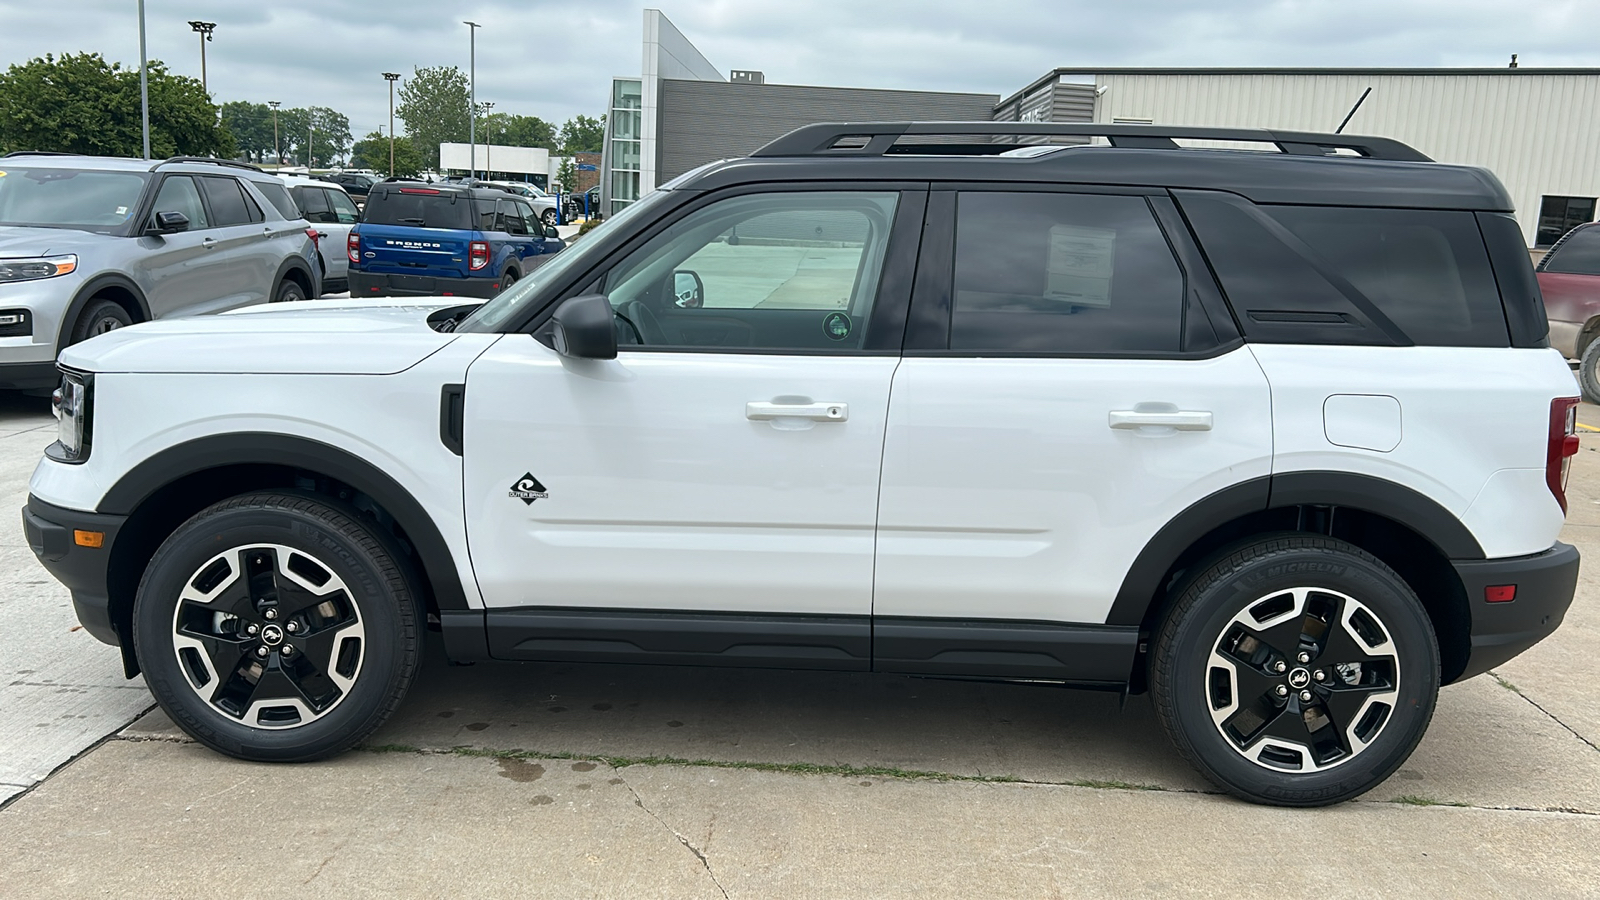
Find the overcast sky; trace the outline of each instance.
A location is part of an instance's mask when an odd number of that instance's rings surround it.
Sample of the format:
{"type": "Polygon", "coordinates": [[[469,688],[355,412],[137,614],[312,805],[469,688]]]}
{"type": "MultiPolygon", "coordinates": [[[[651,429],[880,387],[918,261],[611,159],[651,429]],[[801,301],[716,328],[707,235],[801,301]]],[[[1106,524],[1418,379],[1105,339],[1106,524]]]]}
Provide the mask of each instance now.
{"type": "MultiPolygon", "coordinates": [[[[843,86],[972,91],[1009,95],[1056,66],[1505,66],[1514,51],[1524,66],[1600,66],[1600,3],[1595,0],[1192,0],[806,0],[685,0],[650,4],[661,9],[719,69],[762,69],[770,82],[843,86]]],[[[477,57],[478,98],[496,102],[496,111],[537,115],[559,124],[572,115],[604,113],[610,76],[640,73],[642,4],[611,0],[359,0],[146,0],[149,55],[181,73],[200,74],[198,38],[185,23],[192,18],[218,22],[214,42],[207,47],[210,89],[218,102],[281,100],[285,106],[323,105],[346,113],[357,138],[387,121],[387,88],[379,73],[437,65],[468,66],[468,19],[479,22],[477,57]]],[[[138,59],[136,0],[0,0],[0,68],[45,54],[90,51],[136,67],[138,59]]]]}

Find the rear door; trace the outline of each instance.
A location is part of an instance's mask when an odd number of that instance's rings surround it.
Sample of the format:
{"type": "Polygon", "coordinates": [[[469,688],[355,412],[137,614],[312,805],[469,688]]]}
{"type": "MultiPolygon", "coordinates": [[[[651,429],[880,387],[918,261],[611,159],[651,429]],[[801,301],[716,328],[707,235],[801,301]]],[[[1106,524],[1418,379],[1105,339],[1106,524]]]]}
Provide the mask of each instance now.
{"type": "Polygon", "coordinates": [[[271,298],[276,270],[263,213],[245,193],[238,180],[230,176],[200,175],[195,177],[206,199],[217,241],[216,255],[225,265],[219,266],[212,296],[197,307],[186,311],[192,314],[216,311],[242,305],[265,302],[271,298]]]}
{"type": "Polygon", "coordinates": [[[937,191],[931,199],[905,358],[896,374],[885,445],[875,576],[875,665],[883,670],[954,674],[1011,674],[1097,681],[1095,674],[1020,654],[977,653],[970,620],[1106,624],[1128,579],[1149,581],[1147,601],[1163,573],[1137,573],[1134,559],[1165,525],[1208,495],[1269,475],[1272,457],[1271,400],[1266,379],[1249,351],[1240,344],[1215,286],[1168,199],[1157,192],[1036,189],[937,191]]]}
{"type": "Polygon", "coordinates": [[[381,191],[370,196],[359,231],[361,238],[361,271],[389,275],[392,288],[420,293],[433,293],[448,283],[468,276],[468,253],[476,224],[472,200],[466,193],[418,186],[381,191]]]}
{"type": "Polygon", "coordinates": [[[329,211],[325,221],[318,226],[318,231],[327,234],[320,243],[324,253],[329,278],[346,279],[348,271],[348,258],[345,251],[349,232],[360,219],[360,212],[348,194],[338,189],[324,188],[323,192],[329,211]]]}

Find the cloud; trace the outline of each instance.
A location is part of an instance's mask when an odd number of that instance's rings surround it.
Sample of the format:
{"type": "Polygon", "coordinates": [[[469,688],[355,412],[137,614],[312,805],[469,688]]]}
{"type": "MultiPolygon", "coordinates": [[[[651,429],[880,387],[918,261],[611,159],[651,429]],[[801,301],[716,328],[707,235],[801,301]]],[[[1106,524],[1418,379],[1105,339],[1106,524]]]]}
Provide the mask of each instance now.
{"type": "MultiPolygon", "coordinates": [[[[1504,66],[1515,51],[1525,66],[1600,66],[1600,16],[1592,15],[1593,0],[1545,0],[1537,5],[1507,0],[1163,0],[997,0],[988,3],[897,0],[811,0],[805,4],[753,0],[704,0],[660,6],[719,69],[759,68],[772,82],[1010,94],[1057,66],[1504,66]]],[[[271,4],[146,0],[149,53],[180,73],[199,75],[199,41],[186,22],[199,17],[219,23],[208,52],[209,85],[218,100],[281,100],[285,106],[324,105],[346,113],[357,136],[387,122],[388,87],[379,73],[435,65],[468,66],[468,19],[479,22],[477,57],[478,98],[496,102],[496,111],[535,115],[559,123],[574,115],[604,113],[611,76],[637,74],[640,69],[642,4],[610,0],[563,4],[520,0],[385,0],[282,0],[271,4]]],[[[93,51],[135,67],[138,59],[137,19],[133,0],[70,0],[70,27],[63,27],[63,6],[5,0],[0,5],[0,67],[50,53],[93,51]]]]}

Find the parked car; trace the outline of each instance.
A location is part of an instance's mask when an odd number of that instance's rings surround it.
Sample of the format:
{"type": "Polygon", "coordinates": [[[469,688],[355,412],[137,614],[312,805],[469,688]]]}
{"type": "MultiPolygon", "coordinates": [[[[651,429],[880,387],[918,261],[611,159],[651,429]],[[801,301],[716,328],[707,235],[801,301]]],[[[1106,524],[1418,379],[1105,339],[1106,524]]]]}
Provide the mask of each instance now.
{"type": "Polygon", "coordinates": [[[158,162],[104,157],[14,152],[0,159],[0,389],[48,390],[58,382],[55,360],[61,348],[126,325],[169,316],[208,313],[267,301],[303,299],[317,291],[314,250],[304,222],[281,213],[256,187],[269,176],[254,167],[210,159],[178,158],[158,162]]]}
{"type": "Polygon", "coordinates": [[[317,179],[339,185],[358,205],[363,204],[372,186],[382,182],[383,177],[375,174],[359,172],[341,172],[315,176],[317,179]]]}
{"type": "MultiPolygon", "coordinates": [[[[339,301],[317,312],[271,308],[111,333],[64,352],[60,436],[34,473],[24,528],[43,565],[70,588],[80,621],[143,677],[172,720],[204,745],[244,759],[291,761],[325,757],[358,743],[398,707],[419,666],[424,626],[436,622],[451,658],[775,667],[1019,681],[1151,693],[1157,718],[1183,755],[1222,788],[1256,802],[1309,807],[1356,797],[1398,770],[1426,731],[1440,688],[1511,660],[1558,627],[1574,595],[1579,554],[1560,540],[1577,399],[1566,362],[1550,347],[1531,266],[1507,191],[1485,170],[1438,164],[1398,141],[1342,135],[1148,126],[979,122],[817,125],[669,181],[494,300],[339,301]],[[1109,136],[1112,146],[1021,146],[997,155],[957,138],[1109,136]],[[1172,137],[1252,143],[1283,152],[1180,148],[1172,137]]],[[[502,193],[395,185],[373,192],[360,247],[408,246],[415,268],[495,254],[469,248],[468,231],[502,193]],[[368,234],[374,216],[412,228],[368,234]]]]}
{"type": "Polygon", "coordinates": [[[517,182],[479,181],[476,185],[500,189],[526,198],[533,207],[538,216],[538,220],[544,227],[553,227],[560,223],[561,219],[556,198],[533,185],[517,182]]]}
{"type": "Polygon", "coordinates": [[[348,241],[351,230],[360,220],[360,212],[352,199],[339,184],[309,179],[298,176],[281,176],[287,184],[289,193],[299,215],[309,222],[317,233],[317,245],[324,292],[334,293],[348,290],[348,241]]]}
{"type": "Polygon", "coordinates": [[[1590,402],[1600,403],[1600,222],[1576,226],[1549,249],[1536,268],[1537,278],[1549,320],[1551,344],[1569,358],[1581,360],[1578,371],[1583,394],[1590,402]]]}
{"type": "Polygon", "coordinates": [[[368,297],[444,295],[489,298],[536,269],[565,246],[553,229],[540,226],[530,201],[499,190],[481,187],[387,181],[373,188],[361,222],[348,237],[349,283],[352,296],[368,297]]]}
{"type": "Polygon", "coordinates": [[[594,186],[583,192],[568,195],[565,218],[569,222],[585,216],[595,217],[602,214],[600,207],[599,186],[594,186]]]}

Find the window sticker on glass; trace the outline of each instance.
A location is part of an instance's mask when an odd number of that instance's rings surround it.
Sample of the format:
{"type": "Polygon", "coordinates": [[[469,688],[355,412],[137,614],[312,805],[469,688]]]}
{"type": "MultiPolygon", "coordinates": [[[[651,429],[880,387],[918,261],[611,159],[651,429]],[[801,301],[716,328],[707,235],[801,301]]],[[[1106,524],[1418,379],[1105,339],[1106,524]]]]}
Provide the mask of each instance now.
{"type": "Polygon", "coordinates": [[[119,206],[115,208],[115,214],[120,215],[126,215],[128,211],[128,206],[119,206]]]}
{"type": "Polygon", "coordinates": [[[1077,306],[1109,308],[1116,230],[1061,224],[1050,227],[1050,248],[1047,270],[1045,298],[1077,306]]]}

